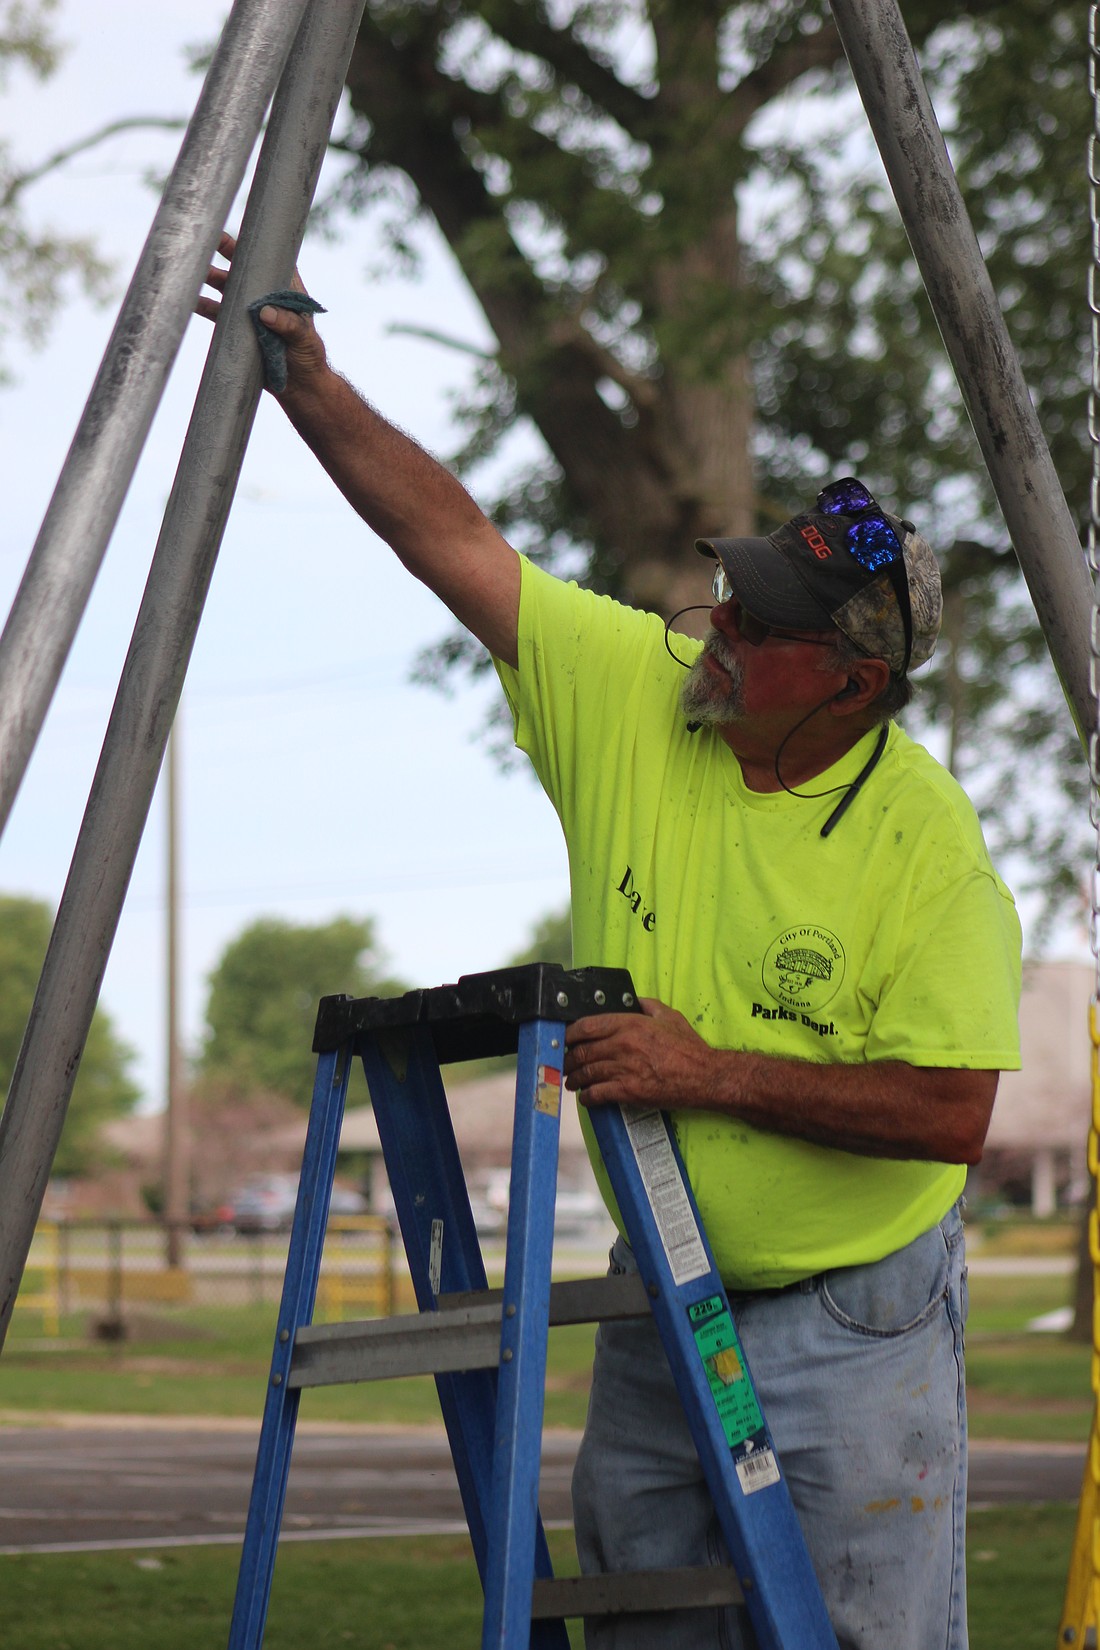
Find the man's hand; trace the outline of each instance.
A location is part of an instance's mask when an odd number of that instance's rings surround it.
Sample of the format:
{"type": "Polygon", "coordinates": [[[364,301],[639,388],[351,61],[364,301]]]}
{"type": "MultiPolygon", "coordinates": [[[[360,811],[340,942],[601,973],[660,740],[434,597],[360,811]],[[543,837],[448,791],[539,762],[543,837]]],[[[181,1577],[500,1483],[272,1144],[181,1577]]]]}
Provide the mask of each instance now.
{"type": "MultiPolygon", "coordinates": [[[[316,330],[311,316],[269,305],[260,310],[260,320],[283,340],[286,346],[287,387],[278,399],[292,398],[299,392],[305,392],[326,373],[328,363],[324,344],[316,330]]],[[[205,283],[219,293],[224,293],[237,244],[235,237],[224,232],[219,239],[217,251],[227,261],[225,267],[211,264],[205,283]]],[[[196,302],[196,313],[211,321],[216,320],[221,307],[221,300],[201,295],[196,302]]],[[[306,289],[296,269],[290,282],[293,289],[304,293],[306,289]]]]}
{"type": "Polygon", "coordinates": [[[565,1084],[587,1106],[607,1104],[651,1104],[678,1109],[706,1105],[715,1099],[717,1053],[696,1033],[683,1015],[654,999],[640,999],[643,1014],[612,1014],[586,1017],[571,1024],[566,1032],[565,1084]]]}

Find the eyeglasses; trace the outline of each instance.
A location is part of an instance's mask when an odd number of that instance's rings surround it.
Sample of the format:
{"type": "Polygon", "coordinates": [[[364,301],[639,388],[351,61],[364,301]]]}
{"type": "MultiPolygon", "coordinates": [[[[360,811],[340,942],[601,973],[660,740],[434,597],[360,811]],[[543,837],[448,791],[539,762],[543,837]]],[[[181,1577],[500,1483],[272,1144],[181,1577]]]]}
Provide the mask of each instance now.
{"type": "MultiPolygon", "coordinates": [[[[836,646],[838,638],[808,636],[772,626],[752,613],[737,600],[736,627],[739,635],[749,645],[757,647],[770,637],[777,639],[830,647],[836,646]]],[[[735,593],[723,566],[717,563],[711,589],[718,605],[724,605],[735,598],[735,593]]]]}
{"type": "Polygon", "coordinates": [[[854,477],[847,477],[829,485],[818,494],[817,503],[822,513],[858,517],[844,530],[847,547],[855,562],[869,573],[886,572],[896,598],[904,628],[904,659],[898,675],[904,676],[909,666],[912,651],[913,627],[911,603],[901,539],[868,489],[854,477]]]}

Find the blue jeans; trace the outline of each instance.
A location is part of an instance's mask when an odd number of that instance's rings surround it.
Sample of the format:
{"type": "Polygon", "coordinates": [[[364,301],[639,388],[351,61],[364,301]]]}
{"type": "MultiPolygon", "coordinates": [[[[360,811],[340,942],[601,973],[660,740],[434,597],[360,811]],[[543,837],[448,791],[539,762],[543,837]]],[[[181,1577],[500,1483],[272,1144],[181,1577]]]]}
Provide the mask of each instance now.
{"type": "MultiPolygon", "coordinates": [[[[966,1650],[965,1554],[966,1426],[963,1338],[967,1302],[963,1228],[955,1208],[943,1222],[898,1252],[874,1264],[836,1270],[779,1293],[730,1296],[735,1322],[802,1526],[841,1650],[966,1650]]],[[[572,1482],[580,1566],[586,1573],[728,1563],[717,1520],[653,1320],[600,1324],[587,1424],[572,1482]]],[[[585,1629],[587,1650],[750,1650],[757,1642],[743,1609],[731,1607],[590,1620],[585,1629]]],[[[611,1252],[612,1270],[636,1270],[632,1252],[621,1238],[611,1252]]]]}

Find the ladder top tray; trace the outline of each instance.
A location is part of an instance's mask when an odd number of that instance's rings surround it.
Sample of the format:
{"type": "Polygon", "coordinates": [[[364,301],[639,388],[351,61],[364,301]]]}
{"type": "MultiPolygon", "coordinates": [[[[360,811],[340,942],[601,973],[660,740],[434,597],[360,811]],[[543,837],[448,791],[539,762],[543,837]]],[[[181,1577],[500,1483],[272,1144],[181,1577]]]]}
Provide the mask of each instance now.
{"type": "Polygon", "coordinates": [[[324,997],[319,1004],[313,1044],[314,1053],[333,1051],[354,1037],[429,1027],[440,1064],[517,1051],[520,1025],[537,1019],[569,1023],[591,1014],[639,1011],[629,971],[610,968],[565,969],[553,964],[536,963],[460,977],[456,983],[411,991],[399,996],[354,998],[345,995],[324,997]]]}

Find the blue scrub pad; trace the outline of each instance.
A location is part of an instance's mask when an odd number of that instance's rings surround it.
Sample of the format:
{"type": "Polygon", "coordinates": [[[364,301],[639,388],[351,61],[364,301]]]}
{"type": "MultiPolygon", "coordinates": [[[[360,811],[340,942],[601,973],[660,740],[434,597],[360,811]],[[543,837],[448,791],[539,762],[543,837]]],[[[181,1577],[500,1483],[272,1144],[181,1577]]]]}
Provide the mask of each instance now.
{"type": "Polygon", "coordinates": [[[273,291],[249,304],[248,309],[257,337],[263,362],[265,385],[276,394],[281,394],[287,386],[286,349],[285,341],[259,319],[259,312],[267,305],[306,314],[325,313],[324,306],[306,294],[292,289],[273,291]]]}

